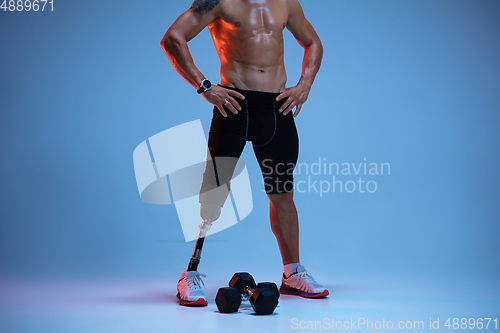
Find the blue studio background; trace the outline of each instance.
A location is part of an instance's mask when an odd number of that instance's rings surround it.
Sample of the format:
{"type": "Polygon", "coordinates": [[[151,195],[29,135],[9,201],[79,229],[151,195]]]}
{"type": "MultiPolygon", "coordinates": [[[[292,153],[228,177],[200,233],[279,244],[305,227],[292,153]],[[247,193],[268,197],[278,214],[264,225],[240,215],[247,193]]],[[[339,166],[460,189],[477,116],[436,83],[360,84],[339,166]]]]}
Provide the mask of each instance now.
{"type": "MultiPolygon", "coordinates": [[[[300,138],[300,162],[310,164],[322,161],[341,163],[390,163],[390,174],[361,176],[378,184],[374,192],[295,193],[301,229],[301,260],[318,279],[326,276],[421,277],[428,280],[462,277],[474,284],[500,277],[499,212],[500,78],[500,3],[492,0],[352,1],[302,0],[303,10],[323,41],[324,51],[323,63],[307,102],[296,120],[300,138]]],[[[105,276],[178,276],[187,263],[195,243],[185,243],[174,206],[150,206],[139,199],[131,153],[145,139],[168,128],[199,118],[208,133],[212,109],[174,70],[158,43],[178,15],[190,6],[190,1],[88,1],[55,1],[54,12],[0,12],[0,183],[0,279],[78,278],[105,276]]],[[[268,202],[250,144],[242,157],[248,165],[253,190],[254,208],[251,215],[233,227],[207,239],[200,271],[207,274],[223,270],[228,278],[234,270],[273,269],[278,281],[282,262],[268,222],[268,202]]],[[[219,80],[219,62],[207,28],[189,44],[197,67],[215,83],[219,80]]],[[[289,87],[299,80],[303,50],[286,30],[285,35],[285,57],[289,87]]],[[[351,175],[336,175],[336,181],[359,180],[351,169],[351,175]]],[[[313,180],[331,180],[331,175],[318,175],[313,180]]],[[[307,181],[309,176],[300,173],[295,179],[307,181]]]]}

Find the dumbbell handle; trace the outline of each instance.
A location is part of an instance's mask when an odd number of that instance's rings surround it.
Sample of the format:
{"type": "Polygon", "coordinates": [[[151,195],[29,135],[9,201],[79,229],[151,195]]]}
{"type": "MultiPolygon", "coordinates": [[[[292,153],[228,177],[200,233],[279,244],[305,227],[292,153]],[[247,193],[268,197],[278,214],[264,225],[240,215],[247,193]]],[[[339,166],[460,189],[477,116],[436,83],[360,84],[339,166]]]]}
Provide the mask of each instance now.
{"type": "Polygon", "coordinates": [[[255,289],[248,286],[247,285],[244,289],[245,292],[248,293],[249,296],[252,296],[255,291],[255,289]]]}

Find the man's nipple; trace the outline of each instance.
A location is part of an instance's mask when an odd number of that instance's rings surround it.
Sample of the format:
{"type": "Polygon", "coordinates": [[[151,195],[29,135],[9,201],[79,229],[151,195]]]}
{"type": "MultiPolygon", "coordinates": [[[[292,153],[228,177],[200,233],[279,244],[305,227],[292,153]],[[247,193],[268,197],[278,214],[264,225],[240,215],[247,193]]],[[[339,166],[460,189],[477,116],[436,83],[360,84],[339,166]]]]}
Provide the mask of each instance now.
{"type": "Polygon", "coordinates": [[[241,23],[238,21],[234,23],[234,26],[239,28],[240,26],[241,28],[241,23]]]}

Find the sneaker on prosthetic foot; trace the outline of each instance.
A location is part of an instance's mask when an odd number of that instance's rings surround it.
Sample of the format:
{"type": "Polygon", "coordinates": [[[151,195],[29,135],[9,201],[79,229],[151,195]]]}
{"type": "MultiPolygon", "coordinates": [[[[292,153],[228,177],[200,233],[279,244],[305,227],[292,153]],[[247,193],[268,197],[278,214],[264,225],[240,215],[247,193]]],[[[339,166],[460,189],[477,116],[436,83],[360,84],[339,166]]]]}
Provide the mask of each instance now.
{"type": "Polygon", "coordinates": [[[325,288],[316,282],[312,276],[306,271],[302,265],[300,265],[295,273],[293,273],[287,278],[283,272],[282,284],[279,290],[280,294],[300,296],[307,298],[321,298],[325,297],[329,295],[329,291],[325,288]]]}
{"type": "Polygon", "coordinates": [[[177,287],[178,292],[177,296],[180,305],[189,306],[207,306],[208,304],[207,300],[201,287],[202,282],[201,276],[205,277],[206,276],[196,271],[188,271],[184,269],[179,280],[177,287]]]}

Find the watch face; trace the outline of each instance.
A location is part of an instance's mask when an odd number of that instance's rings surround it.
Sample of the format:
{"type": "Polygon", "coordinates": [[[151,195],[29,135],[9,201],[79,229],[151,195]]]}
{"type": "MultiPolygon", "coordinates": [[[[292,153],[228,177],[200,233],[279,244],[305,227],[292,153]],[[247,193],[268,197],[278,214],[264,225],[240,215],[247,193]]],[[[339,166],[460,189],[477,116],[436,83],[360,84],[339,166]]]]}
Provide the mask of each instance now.
{"type": "Polygon", "coordinates": [[[208,80],[204,80],[203,82],[203,86],[205,89],[209,89],[211,86],[211,82],[208,80]]]}

